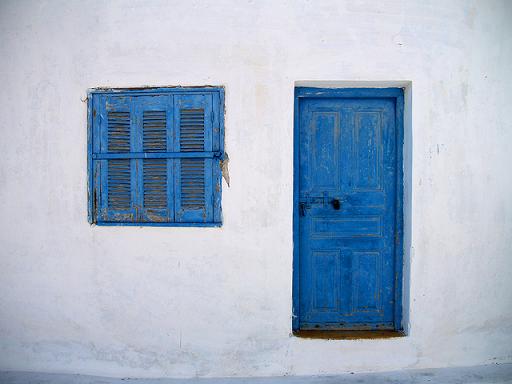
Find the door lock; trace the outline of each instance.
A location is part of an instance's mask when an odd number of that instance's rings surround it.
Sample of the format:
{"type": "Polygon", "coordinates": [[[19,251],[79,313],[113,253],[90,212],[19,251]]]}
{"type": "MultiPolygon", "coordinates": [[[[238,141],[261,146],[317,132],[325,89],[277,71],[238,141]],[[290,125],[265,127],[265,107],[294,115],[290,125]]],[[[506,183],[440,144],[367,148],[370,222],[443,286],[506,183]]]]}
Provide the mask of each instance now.
{"type": "Polygon", "coordinates": [[[334,199],[331,201],[332,207],[333,205],[334,210],[339,210],[341,208],[341,204],[339,199],[334,199]]]}

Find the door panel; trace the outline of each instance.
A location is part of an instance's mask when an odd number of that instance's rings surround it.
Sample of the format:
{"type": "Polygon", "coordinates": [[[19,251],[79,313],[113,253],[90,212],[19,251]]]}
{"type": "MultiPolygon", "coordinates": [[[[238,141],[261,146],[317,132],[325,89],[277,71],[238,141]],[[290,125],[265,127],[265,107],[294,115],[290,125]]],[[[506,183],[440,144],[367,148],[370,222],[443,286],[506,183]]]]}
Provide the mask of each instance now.
{"type": "Polygon", "coordinates": [[[395,254],[396,180],[396,103],[394,98],[300,98],[299,111],[299,208],[299,329],[394,329],[395,254]]]}

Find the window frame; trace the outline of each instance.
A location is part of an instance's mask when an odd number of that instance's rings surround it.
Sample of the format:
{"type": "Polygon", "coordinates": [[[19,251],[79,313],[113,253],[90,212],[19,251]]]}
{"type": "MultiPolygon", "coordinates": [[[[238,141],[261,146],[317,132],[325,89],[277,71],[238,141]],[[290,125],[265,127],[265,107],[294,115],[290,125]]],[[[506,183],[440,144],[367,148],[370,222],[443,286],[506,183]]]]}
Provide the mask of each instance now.
{"type": "Polygon", "coordinates": [[[88,222],[92,225],[104,226],[173,227],[221,227],[223,223],[221,202],[222,200],[222,173],[220,163],[224,158],[225,150],[225,145],[224,141],[225,135],[224,119],[225,109],[224,86],[200,86],[184,87],[178,86],[174,87],[169,87],[116,88],[92,88],[87,90],[87,176],[88,222]],[[95,191],[93,165],[94,158],[93,153],[93,99],[95,95],[121,95],[125,94],[129,96],[165,94],[181,94],[207,93],[214,94],[214,102],[212,106],[214,109],[218,107],[218,115],[219,141],[219,166],[215,167],[212,176],[213,200],[212,204],[213,214],[213,220],[209,222],[152,222],[148,221],[128,222],[109,222],[97,220],[94,204],[95,202],[95,191]]]}

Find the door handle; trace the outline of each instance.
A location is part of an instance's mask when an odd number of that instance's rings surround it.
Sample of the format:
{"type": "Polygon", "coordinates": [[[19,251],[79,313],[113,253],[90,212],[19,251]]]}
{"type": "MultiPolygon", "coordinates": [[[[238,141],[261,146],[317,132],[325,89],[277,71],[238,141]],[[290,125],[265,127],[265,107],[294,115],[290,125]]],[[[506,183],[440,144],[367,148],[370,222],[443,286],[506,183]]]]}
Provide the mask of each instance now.
{"type": "Polygon", "coordinates": [[[302,202],[300,202],[299,205],[299,215],[301,216],[305,216],[306,214],[306,203],[302,202]]]}
{"type": "Polygon", "coordinates": [[[332,207],[333,205],[334,210],[339,210],[341,208],[341,204],[339,199],[334,199],[331,201],[332,207]]]}

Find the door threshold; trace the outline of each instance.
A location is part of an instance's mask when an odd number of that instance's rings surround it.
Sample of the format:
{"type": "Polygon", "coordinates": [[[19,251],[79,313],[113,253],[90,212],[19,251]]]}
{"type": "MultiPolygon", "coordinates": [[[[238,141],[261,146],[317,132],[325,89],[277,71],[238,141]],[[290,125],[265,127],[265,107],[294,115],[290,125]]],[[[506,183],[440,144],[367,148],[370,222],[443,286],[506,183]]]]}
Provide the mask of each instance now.
{"type": "Polygon", "coordinates": [[[401,337],[407,336],[403,331],[389,330],[297,330],[293,331],[293,335],[297,337],[311,339],[340,340],[372,339],[383,339],[401,337]]]}

